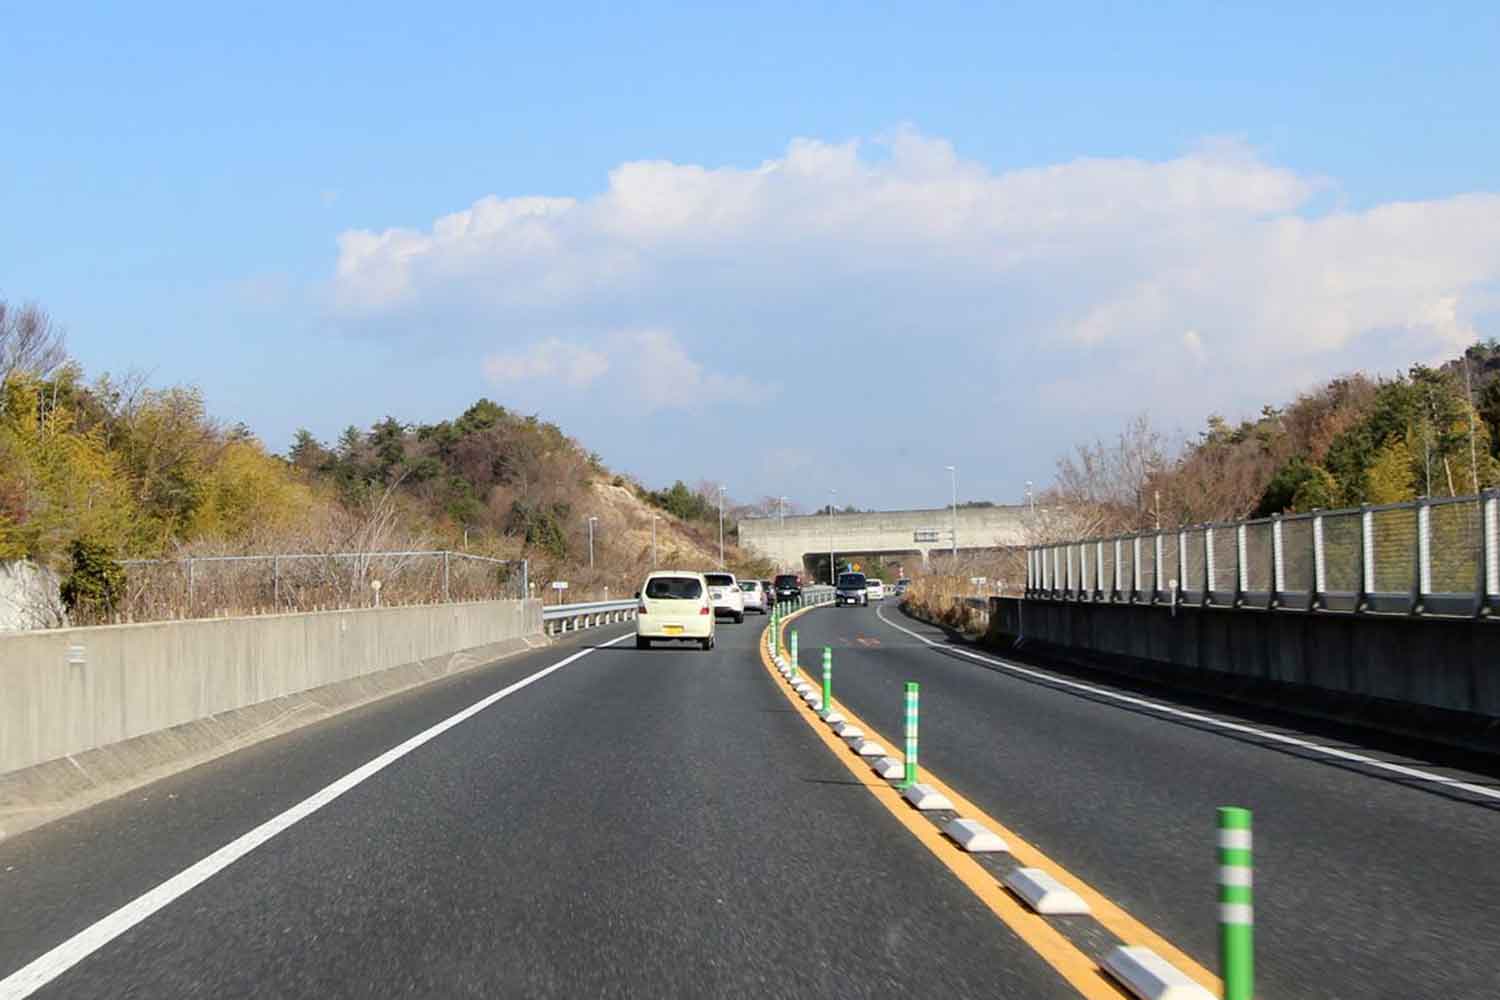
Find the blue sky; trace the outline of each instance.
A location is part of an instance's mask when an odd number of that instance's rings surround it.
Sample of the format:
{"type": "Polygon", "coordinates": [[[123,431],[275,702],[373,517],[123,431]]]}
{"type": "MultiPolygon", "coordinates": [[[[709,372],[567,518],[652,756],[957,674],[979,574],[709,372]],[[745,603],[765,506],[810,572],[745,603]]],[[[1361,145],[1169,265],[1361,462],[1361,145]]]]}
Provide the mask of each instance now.
{"type": "Polygon", "coordinates": [[[1500,6],[1302,5],[1105,4],[696,7],[431,5],[267,5],[245,13],[193,5],[32,5],[7,13],[0,72],[6,155],[0,165],[0,296],[41,300],[69,330],[71,349],[91,372],[144,369],[159,383],[198,383],[221,418],[247,422],[278,450],[300,424],[327,438],[390,413],[415,422],[454,414],[479,395],[554,419],[613,466],[648,480],[719,478],[742,498],[786,493],[816,504],[829,488],[866,507],[941,504],[956,460],[964,495],[1012,499],[1080,437],[1110,433],[1143,408],[1163,427],[1193,429],[1210,410],[1238,416],[1351,367],[1385,371],[1451,352],[1470,335],[1500,336],[1500,70],[1500,6]]]}

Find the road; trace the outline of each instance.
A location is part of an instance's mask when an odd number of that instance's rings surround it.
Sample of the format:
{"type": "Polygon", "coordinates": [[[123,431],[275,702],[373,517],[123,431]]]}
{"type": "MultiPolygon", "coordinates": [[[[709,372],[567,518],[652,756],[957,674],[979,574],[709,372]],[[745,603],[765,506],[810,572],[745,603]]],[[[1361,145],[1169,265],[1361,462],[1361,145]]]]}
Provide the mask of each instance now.
{"type": "Polygon", "coordinates": [[[763,622],[753,617],[742,625],[723,624],[715,652],[599,645],[621,630],[602,630],[380,702],[225,757],[0,844],[0,980],[384,752],[504,687],[586,648],[586,654],[430,739],[78,959],[36,993],[50,997],[337,996],[974,996],[1036,998],[1074,995],[1048,965],[1006,929],[857,784],[788,703],[754,653],[763,622]]]}
{"type": "MultiPolygon", "coordinates": [[[[812,663],[825,644],[834,650],[834,697],[891,741],[901,740],[904,681],[921,683],[921,763],[947,783],[1210,969],[1215,965],[1215,807],[1239,804],[1255,810],[1255,899],[1259,992],[1268,997],[1496,997],[1500,988],[1500,811],[1483,800],[1277,747],[1270,741],[1199,725],[955,655],[951,639],[887,603],[875,608],[820,611],[797,622],[804,663],[812,663]]],[[[1425,765],[1430,771],[1494,788],[1494,778],[1425,765]]],[[[1308,740],[1330,745],[1318,733],[1302,733],[1308,740]]]]}
{"type": "MultiPolygon", "coordinates": [[[[604,629],[408,692],[221,758],[0,844],[0,998],[25,995],[16,970],[37,974],[38,996],[954,996],[1038,998],[1079,996],[1024,921],[1007,921],[891,808],[889,790],[868,788],[756,655],[762,619],[722,625],[717,650],[634,650],[624,629],[604,629]]],[[[1500,949],[1500,813],[1476,799],[1301,753],[979,661],[888,603],[880,608],[812,611],[796,620],[805,665],[833,648],[836,698],[899,747],[904,681],[922,683],[923,766],[1206,969],[1215,963],[1213,817],[1218,804],[1255,809],[1259,994],[1268,997],[1495,997],[1500,949]]],[[[1025,919],[1054,926],[1091,957],[1130,935],[1103,933],[1086,918],[1025,919]]],[[[1088,995],[1119,995],[1097,982],[1088,995]]]]}

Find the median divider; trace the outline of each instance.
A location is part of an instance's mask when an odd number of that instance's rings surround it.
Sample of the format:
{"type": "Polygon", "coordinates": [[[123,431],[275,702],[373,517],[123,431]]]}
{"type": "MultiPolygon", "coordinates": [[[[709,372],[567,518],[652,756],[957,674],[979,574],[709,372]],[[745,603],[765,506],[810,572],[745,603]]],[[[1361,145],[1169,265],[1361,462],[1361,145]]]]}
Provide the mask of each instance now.
{"type": "MultiPolygon", "coordinates": [[[[886,751],[878,735],[833,698],[831,683],[832,650],[825,646],[823,688],[818,697],[801,698],[818,711],[807,719],[827,721],[832,731],[822,737],[831,749],[846,745],[854,755],[840,757],[861,782],[990,909],[1085,997],[1118,998],[1120,986],[1134,995],[1153,1000],[1198,1000],[1219,996],[1220,982],[1212,973],[931,774],[923,774],[919,766],[920,686],[912,681],[905,685],[905,754],[886,751]],[[1085,915],[1123,943],[1096,959],[1050,924],[1052,917],[1085,915]],[[979,865],[976,854],[1008,854],[1018,866],[1002,877],[979,865]],[[955,817],[921,815],[955,813],[955,817]]],[[[1252,1000],[1249,862],[1249,812],[1227,808],[1220,814],[1220,950],[1227,1000],[1252,1000]]],[[[794,669],[788,679],[800,695],[813,688],[798,678],[794,669]]],[[[780,628],[804,612],[805,608],[772,625],[780,628]]],[[[1088,935],[1083,943],[1092,951],[1098,935],[1088,935]]]]}

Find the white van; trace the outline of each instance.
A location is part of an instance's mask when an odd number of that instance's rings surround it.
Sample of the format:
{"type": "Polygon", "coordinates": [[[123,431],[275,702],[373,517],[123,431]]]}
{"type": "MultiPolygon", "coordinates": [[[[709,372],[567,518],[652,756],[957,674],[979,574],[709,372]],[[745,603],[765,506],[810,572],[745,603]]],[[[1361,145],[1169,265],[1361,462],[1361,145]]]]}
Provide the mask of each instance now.
{"type": "Polygon", "coordinates": [[[737,623],[743,623],[745,615],[744,593],[740,590],[736,576],[726,571],[711,571],[703,574],[709,588],[709,594],[715,614],[729,615],[737,623]]]}
{"type": "Polygon", "coordinates": [[[868,599],[873,600],[883,600],[886,595],[884,582],[878,578],[868,577],[866,582],[867,594],[868,599]]]}
{"type": "Polygon", "coordinates": [[[694,640],[706,651],[714,648],[716,633],[714,606],[709,595],[709,585],[703,574],[693,571],[655,571],[650,573],[637,594],[636,649],[647,649],[656,640],[694,640]]]}

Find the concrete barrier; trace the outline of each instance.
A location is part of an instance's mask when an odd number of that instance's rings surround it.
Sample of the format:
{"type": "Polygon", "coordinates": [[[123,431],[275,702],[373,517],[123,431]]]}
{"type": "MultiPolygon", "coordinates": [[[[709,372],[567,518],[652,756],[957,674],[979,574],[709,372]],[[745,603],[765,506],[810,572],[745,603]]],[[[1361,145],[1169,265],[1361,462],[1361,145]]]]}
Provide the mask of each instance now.
{"type": "Polygon", "coordinates": [[[542,643],[542,605],[535,601],[495,601],[61,629],[0,635],[0,816],[20,806],[31,807],[77,791],[58,791],[58,776],[77,772],[106,771],[111,777],[85,785],[109,784],[184,756],[199,758],[227,741],[242,745],[255,735],[290,728],[279,721],[290,715],[318,716],[542,643]],[[105,748],[133,747],[133,751],[107,756],[105,748]]]}
{"type": "Polygon", "coordinates": [[[1500,751],[1500,625],[1488,621],[1335,613],[1240,610],[1179,606],[1175,614],[1163,606],[992,598],[986,645],[1009,650],[1023,636],[1022,649],[1038,655],[1234,699],[1492,753],[1500,751]]]}

